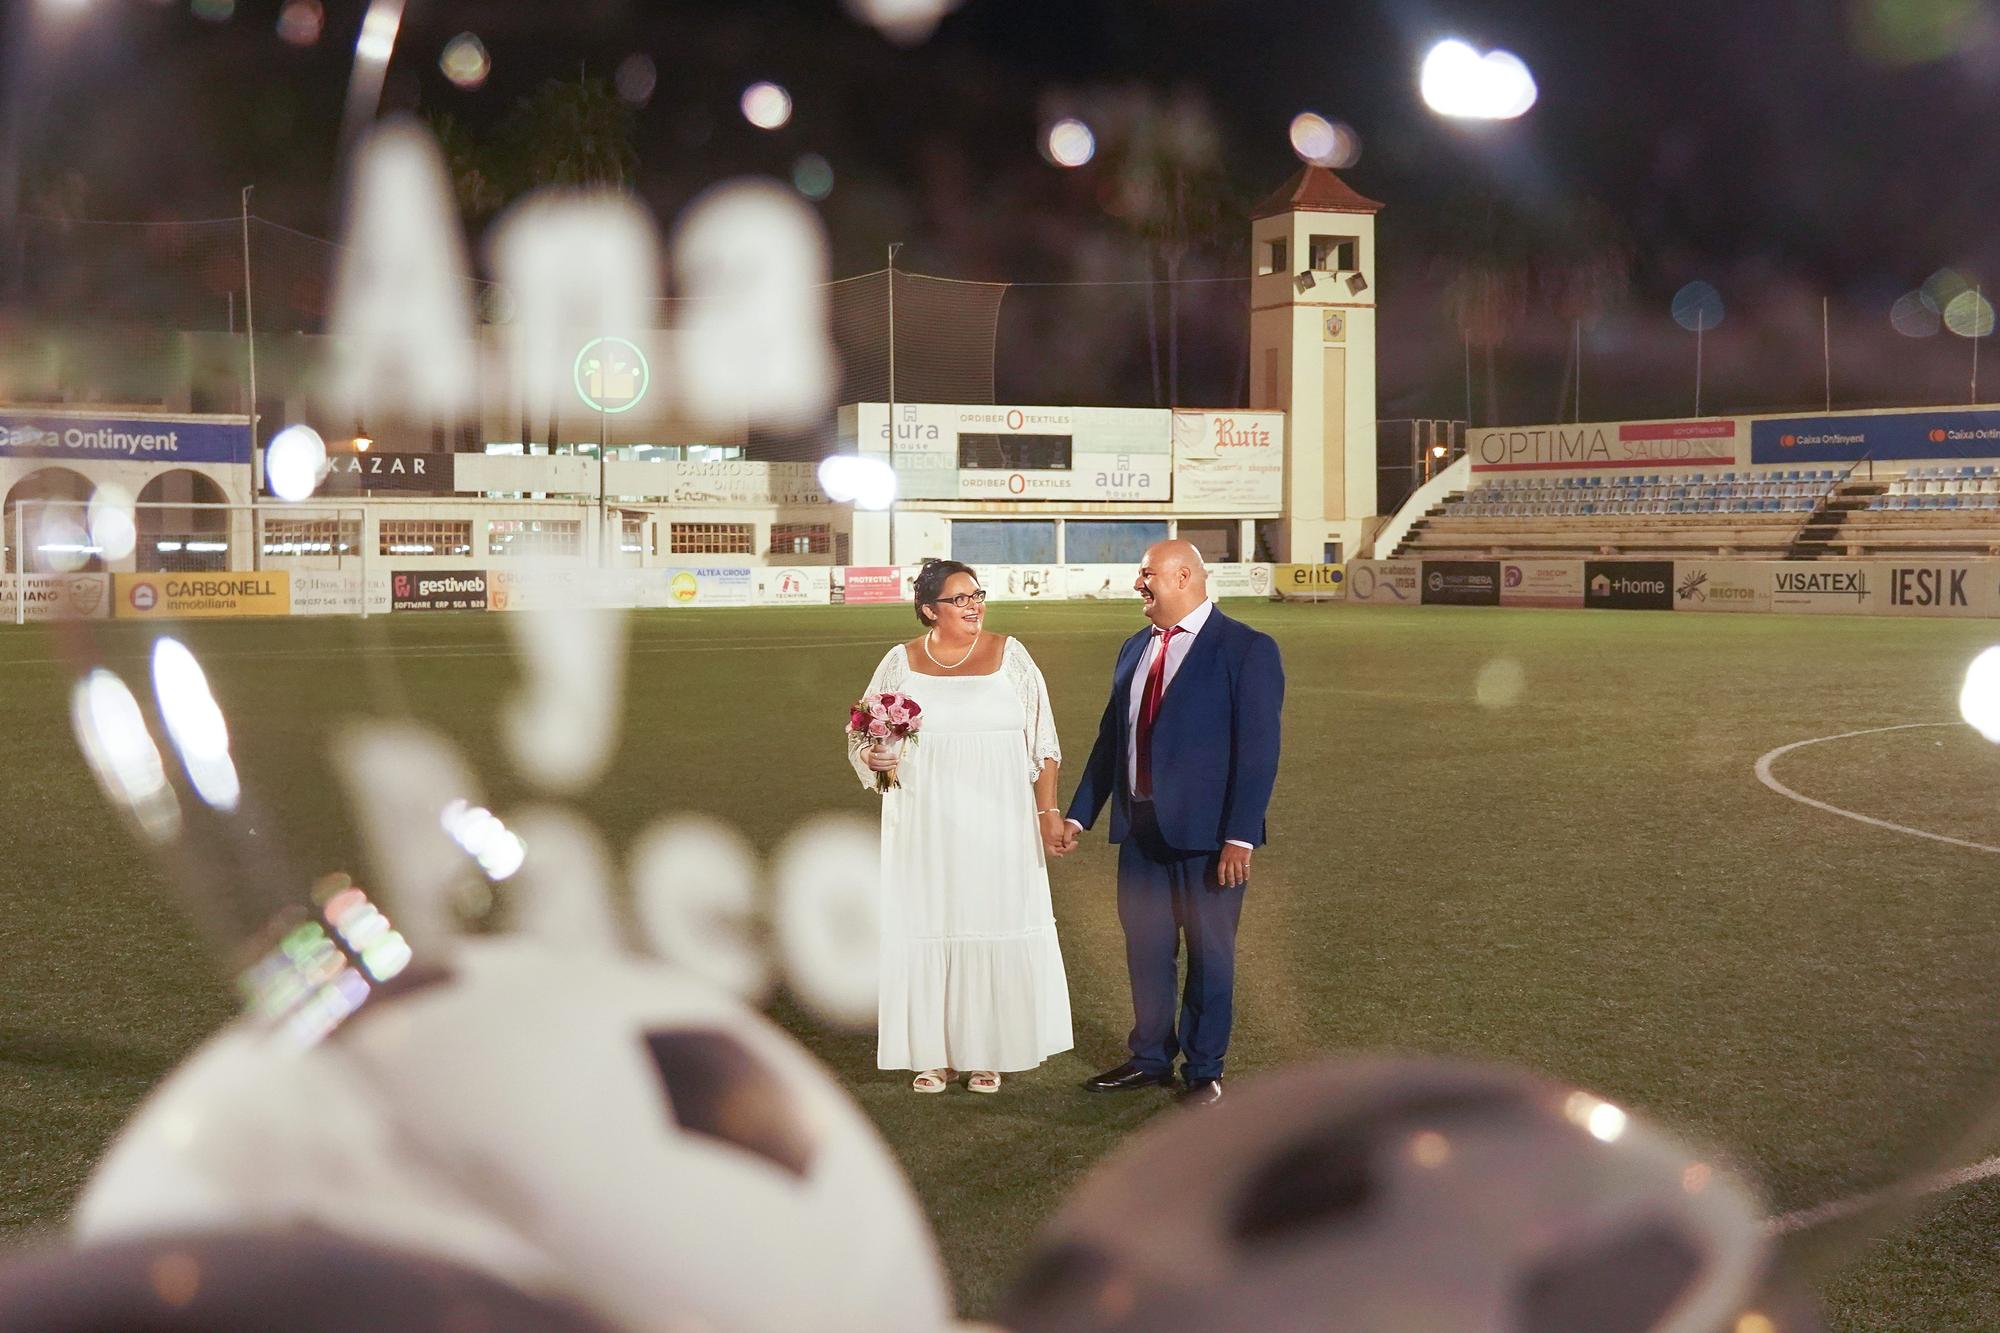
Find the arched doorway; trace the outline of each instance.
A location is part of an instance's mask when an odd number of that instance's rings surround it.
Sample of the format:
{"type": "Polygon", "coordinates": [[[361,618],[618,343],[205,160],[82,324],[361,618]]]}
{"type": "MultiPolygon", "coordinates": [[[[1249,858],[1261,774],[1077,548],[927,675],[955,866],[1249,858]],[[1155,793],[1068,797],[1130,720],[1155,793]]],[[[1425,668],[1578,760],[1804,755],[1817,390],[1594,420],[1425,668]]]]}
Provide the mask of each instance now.
{"type": "Polygon", "coordinates": [[[47,467],[28,474],[8,489],[4,502],[5,572],[11,573],[22,567],[22,551],[28,572],[103,570],[103,560],[78,548],[85,540],[86,506],[94,487],[88,478],[71,468],[47,467]]]}
{"type": "Polygon", "coordinates": [[[227,497],[220,485],[206,475],[184,468],[165,472],[151,479],[140,492],[135,520],[137,568],[141,571],[200,571],[229,569],[229,510],[191,507],[227,504],[227,497]]]}

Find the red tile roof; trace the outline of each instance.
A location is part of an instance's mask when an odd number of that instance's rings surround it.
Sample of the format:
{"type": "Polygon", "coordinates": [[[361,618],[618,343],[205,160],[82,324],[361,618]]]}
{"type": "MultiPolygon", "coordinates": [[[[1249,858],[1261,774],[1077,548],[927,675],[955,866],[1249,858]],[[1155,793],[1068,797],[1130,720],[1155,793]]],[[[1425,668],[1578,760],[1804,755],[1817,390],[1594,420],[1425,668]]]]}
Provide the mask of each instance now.
{"type": "Polygon", "coordinates": [[[1383,207],[1381,203],[1361,195],[1342,181],[1331,170],[1308,162],[1284,185],[1258,205],[1251,215],[1254,220],[1296,211],[1311,211],[1376,213],[1383,207]]]}

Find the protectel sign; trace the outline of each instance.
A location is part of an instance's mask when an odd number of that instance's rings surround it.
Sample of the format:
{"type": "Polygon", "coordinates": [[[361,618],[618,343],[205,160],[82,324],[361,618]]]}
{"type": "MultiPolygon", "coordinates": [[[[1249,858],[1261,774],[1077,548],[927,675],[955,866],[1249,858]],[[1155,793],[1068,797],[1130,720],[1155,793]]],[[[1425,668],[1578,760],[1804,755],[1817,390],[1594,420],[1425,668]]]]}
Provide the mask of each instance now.
{"type": "Polygon", "coordinates": [[[896,567],[848,567],[845,572],[845,600],[847,604],[879,604],[901,602],[909,599],[905,592],[902,571],[896,567]]]}

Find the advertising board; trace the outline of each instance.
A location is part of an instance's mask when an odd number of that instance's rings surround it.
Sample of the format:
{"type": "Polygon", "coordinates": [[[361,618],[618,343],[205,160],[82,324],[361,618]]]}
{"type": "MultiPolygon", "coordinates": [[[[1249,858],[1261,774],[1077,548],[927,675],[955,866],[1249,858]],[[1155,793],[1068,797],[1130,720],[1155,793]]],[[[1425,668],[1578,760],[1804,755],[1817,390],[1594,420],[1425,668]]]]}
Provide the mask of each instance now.
{"type": "Polygon", "coordinates": [[[1612,609],[1671,610],[1674,603],[1674,563],[1663,560],[1584,561],[1584,605],[1591,608],[1612,609]]]}
{"type": "Polygon", "coordinates": [[[31,574],[24,576],[0,575],[0,617],[10,621],[19,613],[28,621],[105,618],[111,614],[111,576],[103,573],[31,574]]]}
{"type": "Polygon", "coordinates": [[[1306,564],[1286,563],[1273,566],[1273,587],[1278,596],[1286,600],[1325,600],[1344,596],[1346,584],[1346,567],[1341,564],[1306,564]]]}
{"type": "Polygon", "coordinates": [[[1697,560],[1674,562],[1674,607],[1675,611],[1722,612],[1772,611],[1772,566],[1767,563],[1745,561],[1697,560]]]}
{"type": "Polygon", "coordinates": [[[723,606],[747,606],[755,603],[755,584],[751,567],[671,567],[657,572],[665,579],[667,591],[665,605],[671,608],[703,608],[723,606]]]}
{"type": "Polygon", "coordinates": [[[119,617],[143,618],[287,615],[291,609],[289,574],[285,571],[264,570],[252,572],[114,573],[114,614],[119,617]]]}
{"type": "Polygon", "coordinates": [[[1690,419],[1643,422],[1583,423],[1473,429],[1467,433],[1467,449],[1473,473],[1503,473],[1532,471],[1573,471],[1728,466],[1738,462],[1739,428],[1735,419],[1690,419]]]}
{"type": "Polygon", "coordinates": [[[1349,602],[1384,605],[1417,605],[1421,598],[1422,571],[1420,562],[1412,560],[1357,560],[1346,563],[1346,595],[1349,602]]]}
{"type": "Polygon", "coordinates": [[[1576,560],[1550,559],[1513,559],[1502,562],[1499,600],[1501,605],[1552,608],[1575,608],[1584,605],[1584,583],[1583,562],[1576,560]]]}
{"type": "Polygon", "coordinates": [[[489,577],[485,570],[455,571],[418,570],[414,571],[393,571],[390,577],[391,611],[451,611],[488,609],[489,577]]]}
{"type": "Polygon", "coordinates": [[[1442,560],[1423,560],[1422,565],[1421,599],[1424,604],[1495,606],[1499,604],[1499,588],[1500,570],[1498,561],[1442,560]]]}

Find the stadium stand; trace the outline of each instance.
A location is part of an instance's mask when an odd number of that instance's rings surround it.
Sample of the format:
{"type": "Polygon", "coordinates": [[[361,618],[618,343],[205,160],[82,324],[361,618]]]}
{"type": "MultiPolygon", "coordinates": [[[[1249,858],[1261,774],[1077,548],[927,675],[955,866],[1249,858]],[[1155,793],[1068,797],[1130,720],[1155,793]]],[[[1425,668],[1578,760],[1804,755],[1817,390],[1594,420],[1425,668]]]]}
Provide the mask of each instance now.
{"type": "Polygon", "coordinates": [[[1508,478],[1485,482],[1453,496],[1413,525],[1397,556],[1595,555],[1700,556],[1788,559],[1920,552],[2000,556],[2000,469],[1981,464],[1915,468],[1897,479],[1857,477],[1847,469],[1782,469],[1670,475],[1637,473],[1553,479],[1508,478]]]}

